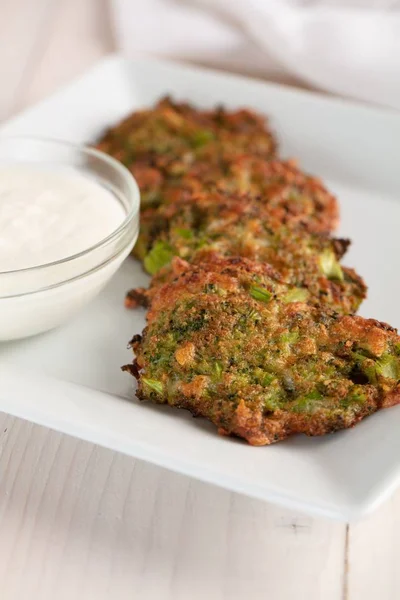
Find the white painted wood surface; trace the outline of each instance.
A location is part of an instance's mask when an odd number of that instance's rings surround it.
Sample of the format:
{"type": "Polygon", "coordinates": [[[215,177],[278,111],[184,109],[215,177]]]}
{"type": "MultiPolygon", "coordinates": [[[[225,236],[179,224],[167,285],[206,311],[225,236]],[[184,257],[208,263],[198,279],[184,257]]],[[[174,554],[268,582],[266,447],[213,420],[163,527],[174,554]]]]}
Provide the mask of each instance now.
{"type": "MultiPolygon", "coordinates": [[[[400,493],[366,521],[350,526],[312,518],[248,499],[45,429],[0,413],[0,600],[123,600],[127,599],[154,600],[268,600],[397,600],[400,596],[400,570],[397,565],[400,548],[400,493]]],[[[20,110],[78,74],[114,47],[109,25],[107,0],[0,0],[0,120],[20,110]]]]}

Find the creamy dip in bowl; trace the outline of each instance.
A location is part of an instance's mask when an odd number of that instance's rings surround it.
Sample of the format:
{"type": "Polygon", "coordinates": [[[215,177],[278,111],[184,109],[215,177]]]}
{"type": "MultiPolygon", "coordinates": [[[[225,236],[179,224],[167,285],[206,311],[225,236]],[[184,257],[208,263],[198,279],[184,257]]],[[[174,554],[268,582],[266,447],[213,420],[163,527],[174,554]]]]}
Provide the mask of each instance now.
{"type": "Polygon", "coordinates": [[[26,137],[0,138],[0,340],[11,340],[36,334],[60,325],[98,294],[130,252],[138,236],[140,195],[136,182],[127,169],[110,157],[98,151],[64,142],[26,137]]]}

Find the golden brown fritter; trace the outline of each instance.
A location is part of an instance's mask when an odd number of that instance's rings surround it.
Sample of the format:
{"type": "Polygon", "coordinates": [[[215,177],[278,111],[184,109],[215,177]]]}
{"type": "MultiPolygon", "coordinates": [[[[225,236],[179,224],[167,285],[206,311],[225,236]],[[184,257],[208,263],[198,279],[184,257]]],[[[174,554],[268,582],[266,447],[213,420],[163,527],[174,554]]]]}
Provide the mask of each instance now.
{"type": "Polygon", "coordinates": [[[329,233],[337,227],[339,216],[337,199],[325,188],[320,180],[301,171],[294,161],[266,160],[255,155],[247,154],[239,156],[221,156],[218,163],[211,163],[206,160],[196,162],[182,177],[171,179],[165,183],[162,196],[163,203],[174,203],[182,198],[189,199],[191,195],[220,191],[230,194],[245,194],[249,199],[255,197],[275,210],[280,212],[285,222],[293,225],[302,224],[311,232],[329,233]]]}
{"type": "MultiPolygon", "coordinates": [[[[343,313],[354,313],[366,294],[366,286],[360,277],[351,269],[340,266],[339,261],[349,244],[347,240],[333,239],[326,236],[311,233],[303,226],[293,227],[292,219],[286,220],[286,211],[280,206],[272,207],[264,203],[262,198],[249,198],[245,196],[219,192],[212,192],[194,196],[188,201],[182,199],[158,209],[144,213],[142,220],[141,233],[135,254],[142,259],[146,270],[154,276],[150,297],[154,292],[154,288],[168,278],[168,270],[159,271],[170,263],[174,255],[196,264],[207,261],[210,253],[225,256],[239,256],[263,263],[269,263],[278,271],[282,280],[289,285],[297,288],[297,297],[313,304],[321,304],[343,313]]],[[[132,291],[129,299],[134,300],[135,295],[132,291]]]]}
{"type": "Polygon", "coordinates": [[[395,330],[385,324],[355,316],[341,316],[335,313],[317,309],[306,303],[294,301],[296,291],[284,284],[270,266],[251,262],[247,259],[216,259],[203,266],[186,265],[179,277],[159,289],[148,315],[148,325],[142,336],[134,336],[132,346],[137,360],[126,368],[138,379],[138,398],[189,410],[195,415],[206,417],[216,425],[220,433],[231,434],[244,438],[252,445],[265,445],[281,440],[295,433],[321,435],[352,426],[378,409],[400,403],[400,339],[395,330]]]}
{"type": "Polygon", "coordinates": [[[163,98],[154,108],[135,112],[122,122],[108,131],[97,145],[99,149],[111,155],[128,167],[136,178],[141,189],[143,206],[156,205],[162,202],[162,196],[165,184],[171,179],[179,178],[197,161],[204,161],[208,164],[218,163],[221,155],[226,153],[234,157],[246,153],[268,159],[276,155],[276,142],[264,117],[246,109],[227,111],[222,108],[211,110],[198,110],[188,104],[174,102],[168,98],[163,98]]]}

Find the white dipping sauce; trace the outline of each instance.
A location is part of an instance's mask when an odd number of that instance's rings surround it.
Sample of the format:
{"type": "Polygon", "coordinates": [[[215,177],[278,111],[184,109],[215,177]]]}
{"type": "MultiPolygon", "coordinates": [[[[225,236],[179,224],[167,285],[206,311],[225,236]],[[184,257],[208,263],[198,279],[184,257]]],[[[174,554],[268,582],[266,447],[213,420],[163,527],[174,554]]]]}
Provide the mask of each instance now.
{"type": "Polygon", "coordinates": [[[0,272],[22,269],[45,264],[72,256],[91,247],[105,238],[118,228],[125,218],[124,209],[113,194],[94,180],[68,168],[55,170],[20,165],[0,167],[0,272]]]}
{"type": "Polygon", "coordinates": [[[114,193],[91,176],[91,170],[86,174],[70,166],[53,168],[49,165],[41,166],[20,164],[6,165],[0,165],[0,341],[22,338],[49,330],[68,320],[96,296],[107,283],[130,252],[137,237],[138,225],[139,191],[132,185],[129,211],[137,209],[127,221],[127,211],[118,199],[123,197],[120,187],[116,186],[114,193]],[[120,227],[119,232],[106,243],[100,243],[120,227]]]}

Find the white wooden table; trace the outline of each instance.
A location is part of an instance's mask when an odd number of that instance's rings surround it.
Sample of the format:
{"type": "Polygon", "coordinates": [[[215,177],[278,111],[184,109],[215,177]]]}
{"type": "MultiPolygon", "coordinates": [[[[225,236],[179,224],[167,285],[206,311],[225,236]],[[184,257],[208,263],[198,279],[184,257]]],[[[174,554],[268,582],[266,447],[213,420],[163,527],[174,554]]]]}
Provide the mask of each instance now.
{"type": "MultiPolygon", "coordinates": [[[[154,600],[347,600],[398,600],[400,596],[400,491],[374,515],[359,524],[348,526],[301,515],[213,487],[0,413],[0,600],[118,600],[127,599],[154,600]]],[[[106,0],[0,0],[0,120],[37,100],[82,71],[113,48],[106,0]]]]}

